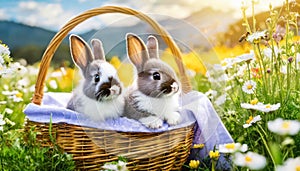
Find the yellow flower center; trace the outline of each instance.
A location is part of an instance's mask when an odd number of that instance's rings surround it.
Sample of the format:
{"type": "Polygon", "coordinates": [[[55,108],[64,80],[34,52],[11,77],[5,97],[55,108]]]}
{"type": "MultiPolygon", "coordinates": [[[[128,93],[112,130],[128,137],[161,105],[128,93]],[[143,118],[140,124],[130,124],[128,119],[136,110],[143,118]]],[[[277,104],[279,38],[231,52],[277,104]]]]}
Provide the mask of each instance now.
{"type": "Polygon", "coordinates": [[[252,161],[252,158],[248,156],[246,156],[245,159],[246,162],[248,163],[252,161]]]}
{"type": "Polygon", "coordinates": [[[271,106],[272,105],[268,104],[264,107],[269,108],[271,108],[271,106]]]}
{"type": "Polygon", "coordinates": [[[200,161],[198,160],[191,160],[189,164],[189,167],[192,169],[197,169],[200,163],[200,161]]]}
{"type": "Polygon", "coordinates": [[[247,124],[251,124],[250,123],[253,119],[253,117],[251,115],[248,120],[246,122],[247,124]]]}
{"type": "Polygon", "coordinates": [[[282,128],[287,129],[290,127],[290,122],[286,121],[285,120],[282,124],[282,128]]]}
{"type": "Polygon", "coordinates": [[[256,98],[250,101],[251,106],[252,105],[256,105],[258,103],[258,99],[256,98]]]}
{"type": "Polygon", "coordinates": [[[19,92],[19,93],[16,94],[16,97],[20,98],[24,95],[23,94],[19,92]]]}
{"type": "Polygon", "coordinates": [[[230,149],[234,149],[235,148],[235,144],[233,143],[229,143],[231,144],[227,144],[226,143],[225,148],[230,149]]]}
{"type": "Polygon", "coordinates": [[[296,167],[296,171],[300,171],[300,165],[297,165],[296,167]]]}
{"type": "Polygon", "coordinates": [[[250,90],[254,87],[250,84],[248,86],[247,84],[247,89],[250,90]]]}

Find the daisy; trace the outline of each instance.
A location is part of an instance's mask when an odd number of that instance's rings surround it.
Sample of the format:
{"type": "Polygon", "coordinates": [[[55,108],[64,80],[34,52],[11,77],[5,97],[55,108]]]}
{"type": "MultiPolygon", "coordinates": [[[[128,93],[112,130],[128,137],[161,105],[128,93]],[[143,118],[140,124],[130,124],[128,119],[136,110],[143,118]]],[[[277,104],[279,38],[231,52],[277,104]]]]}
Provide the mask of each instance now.
{"type": "Polygon", "coordinates": [[[299,171],[300,169],[300,157],[296,157],[298,158],[290,158],[286,160],[282,166],[278,166],[276,169],[276,171],[299,171]]]}
{"type": "Polygon", "coordinates": [[[220,144],[219,147],[219,152],[222,153],[233,153],[239,151],[244,152],[248,150],[248,148],[247,144],[240,145],[242,144],[239,143],[230,143],[226,144],[220,144]]]}
{"type": "Polygon", "coordinates": [[[248,117],[250,118],[245,122],[247,123],[242,126],[245,128],[249,128],[247,127],[253,126],[251,125],[261,120],[261,116],[259,114],[257,117],[256,115],[253,119],[253,116],[248,117]]]}
{"type": "Polygon", "coordinates": [[[280,107],[281,106],[280,103],[274,104],[266,104],[258,103],[256,106],[256,110],[267,113],[269,112],[278,110],[280,107]]]}
{"type": "Polygon", "coordinates": [[[115,164],[111,163],[110,163],[103,164],[105,165],[101,167],[104,169],[114,171],[127,171],[126,164],[128,164],[122,161],[117,161],[119,162],[115,164]]]}
{"type": "Polygon", "coordinates": [[[241,55],[236,57],[235,59],[234,57],[234,62],[236,63],[240,63],[246,61],[247,62],[248,61],[255,60],[255,55],[253,50],[251,50],[250,53],[244,54],[241,55]]]}
{"type": "Polygon", "coordinates": [[[8,47],[2,44],[0,44],[0,56],[1,54],[0,58],[1,57],[5,55],[10,55],[10,52],[8,47]]]}
{"type": "Polygon", "coordinates": [[[237,166],[246,167],[253,170],[258,170],[263,169],[266,165],[266,158],[263,156],[253,152],[247,152],[246,154],[238,153],[240,152],[236,153],[235,153],[233,161],[237,166]]]}
{"type": "Polygon", "coordinates": [[[251,43],[258,43],[260,40],[261,39],[265,37],[266,35],[266,30],[262,31],[260,31],[252,33],[252,34],[247,36],[246,40],[251,43]]]}
{"type": "MultiPolygon", "coordinates": [[[[266,48],[263,50],[263,54],[266,55],[264,56],[270,59],[272,58],[272,56],[273,52],[271,48],[266,48]]],[[[281,49],[280,49],[275,46],[274,48],[274,52],[275,56],[274,55],[275,59],[281,52],[281,49]]]]}
{"type": "Polygon", "coordinates": [[[6,123],[4,119],[3,121],[4,116],[1,114],[0,115],[0,131],[3,131],[3,125],[7,124],[6,123]]]}
{"type": "Polygon", "coordinates": [[[256,89],[256,82],[252,80],[247,80],[249,81],[246,81],[242,87],[242,89],[245,93],[249,94],[253,94],[255,89],[256,89]]]}
{"type": "Polygon", "coordinates": [[[272,132],[276,133],[280,135],[295,135],[299,132],[300,128],[300,122],[296,120],[283,120],[282,118],[278,118],[272,121],[270,121],[266,124],[268,125],[268,129],[272,132]]]}

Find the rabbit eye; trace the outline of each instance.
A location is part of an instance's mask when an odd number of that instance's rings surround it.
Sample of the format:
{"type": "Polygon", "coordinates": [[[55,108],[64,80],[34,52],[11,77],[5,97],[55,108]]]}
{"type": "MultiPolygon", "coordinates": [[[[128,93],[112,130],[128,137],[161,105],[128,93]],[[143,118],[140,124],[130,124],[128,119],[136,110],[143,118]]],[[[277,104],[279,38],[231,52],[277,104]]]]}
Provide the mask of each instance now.
{"type": "Polygon", "coordinates": [[[160,74],[158,72],[154,72],[153,75],[153,79],[156,80],[160,80],[160,74]]]}
{"type": "Polygon", "coordinates": [[[100,77],[99,74],[97,74],[94,76],[94,80],[96,83],[100,81],[100,77]]]}

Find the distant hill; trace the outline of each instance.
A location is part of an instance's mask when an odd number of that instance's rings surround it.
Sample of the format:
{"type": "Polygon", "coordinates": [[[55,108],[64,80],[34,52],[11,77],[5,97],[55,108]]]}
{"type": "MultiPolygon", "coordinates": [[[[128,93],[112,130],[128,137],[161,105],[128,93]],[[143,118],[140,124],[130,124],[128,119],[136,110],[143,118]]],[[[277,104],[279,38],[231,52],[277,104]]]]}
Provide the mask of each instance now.
{"type": "MultiPolygon", "coordinates": [[[[185,19],[181,20],[165,16],[153,15],[152,17],[162,25],[171,35],[183,51],[188,51],[192,48],[203,49],[210,49],[212,46],[208,38],[214,37],[214,35],[227,29],[229,25],[235,21],[231,15],[232,14],[213,10],[212,8],[205,8],[200,11],[193,14],[185,19]]],[[[0,21],[0,40],[9,46],[14,58],[25,58],[29,63],[33,63],[39,61],[43,53],[50,41],[56,33],[42,28],[30,26],[9,21],[0,21]]],[[[122,58],[126,55],[125,38],[126,33],[131,32],[140,35],[145,41],[149,34],[156,34],[154,30],[147,24],[143,22],[140,22],[132,26],[118,26],[112,25],[96,30],[89,31],[80,35],[87,41],[92,37],[101,39],[104,43],[104,47],[108,58],[116,55],[122,58]]],[[[56,53],[52,61],[59,66],[64,60],[71,61],[68,44],[68,40],[65,39],[56,53]]],[[[161,49],[167,48],[166,46],[159,36],[158,38],[161,49]]]]}

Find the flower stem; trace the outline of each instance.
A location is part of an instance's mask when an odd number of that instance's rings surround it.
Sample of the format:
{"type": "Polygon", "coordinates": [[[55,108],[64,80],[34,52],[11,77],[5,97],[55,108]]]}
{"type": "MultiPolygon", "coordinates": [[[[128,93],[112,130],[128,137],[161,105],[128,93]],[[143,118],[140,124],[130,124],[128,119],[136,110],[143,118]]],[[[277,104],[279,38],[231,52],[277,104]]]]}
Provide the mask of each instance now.
{"type": "Polygon", "coordinates": [[[215,171],[215,165],[216,163],[214,159],[212,159],[212,166],[211,171],[215,171]]]}
{"type": "MultiPolygon", "coordinates": [[[[260,130],[256,128],[257,131],[262,139],[263,142],[270,157],[274,166],[275,169],[276,167],[276,163],[273,156],[272,155],[272,154],[266,141],[264,137],[260,131],[260,130]]],[[[263,130],[261,131],[264,131],[262,127],[259,127],[263,130]]]]}

